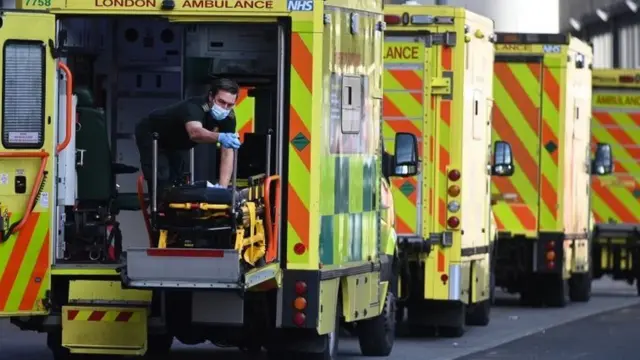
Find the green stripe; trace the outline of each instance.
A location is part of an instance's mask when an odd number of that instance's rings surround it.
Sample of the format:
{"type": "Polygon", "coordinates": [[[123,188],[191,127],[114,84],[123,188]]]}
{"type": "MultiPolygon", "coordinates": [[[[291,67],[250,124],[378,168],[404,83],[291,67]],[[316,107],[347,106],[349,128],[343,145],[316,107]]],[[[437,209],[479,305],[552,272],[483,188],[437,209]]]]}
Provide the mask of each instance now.
{"type": "Polygon", "coordinates": [[[334,222],[333,216],[321,216],[320,233],[320,259],[321,263],[327,265],[334,264],[334,222]]]}
{"type": "Polygon", "coordinates": [[[347,157],[338,156],[335,160],[335,173],[334,210],[334,214],[349,213],[349,186],[350,182],[349,169],[349,158],[347,157]]]}
{"type": "Polygon", "coordinates": [[[364,181],[363,188],[363,212],[371,211],[375,209],[376,189],[377,181],[376,171],[377,167],[374,159],[367,159],[363,165],[363,177],[364,181]]]}

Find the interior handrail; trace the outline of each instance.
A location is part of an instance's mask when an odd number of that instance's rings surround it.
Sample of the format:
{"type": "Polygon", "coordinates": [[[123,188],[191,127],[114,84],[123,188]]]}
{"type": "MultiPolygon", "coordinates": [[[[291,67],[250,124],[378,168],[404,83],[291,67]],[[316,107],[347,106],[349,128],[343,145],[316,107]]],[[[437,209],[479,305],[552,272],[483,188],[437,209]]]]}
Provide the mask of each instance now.
{"type": "Polygon", "coordinates": [[[20,231],[27,221],[35,208],[35,203],[42,189],[42,185],[45,177],[45,173],[49,155],[46,151],[8,151],[0,152],[0,158],[41,158],[40,167],[36,179],[33,184],[23,217],[18,221],[10,225],[8,231],[0,238],[0,242],[6,242],[11,236],[13,234],[20,231]]]}
{"type": "Polygon", "coordinates": [[[272,175],[267,178],[264,183],[265,193],[265,209],[266,207],[265,215],[267,236],[268,238],[267,251],[265,257],[267,263],[274,261],[278,255],[278,238],[280,218],[280,212],[279,205],[281,201],[281,179],[279,175],[272,175]],[[272,182],[276,184],[275,201],[276,207],[274,216],[272,216],[271,191],[271,186],[272,182]]]}
{"type": "Polygon", "coordinates": [[[150,222],[150,217],[147,211],[147,204],[145,200],[144,188],[143,186],[144,180],[144,176],[140,175],[137,180],[137,195],[143,216],[144,221],[149,240],[149,247],[153,247],[153,239],[151,227],[150,222]]]}
{"type": "Polygon", "coordinates": [[[72,134],[73,118],[73,77],[71,72],[68,66],[64,63],[58,62],[57,64],[58,68],[62,70],[65,73],[67,82],[66,87],[66,120],[65,138],[61,143],[57,145],[56,150],[56,154],[58,154],[62,151],[65,150],[71,141],[72,134]]]}

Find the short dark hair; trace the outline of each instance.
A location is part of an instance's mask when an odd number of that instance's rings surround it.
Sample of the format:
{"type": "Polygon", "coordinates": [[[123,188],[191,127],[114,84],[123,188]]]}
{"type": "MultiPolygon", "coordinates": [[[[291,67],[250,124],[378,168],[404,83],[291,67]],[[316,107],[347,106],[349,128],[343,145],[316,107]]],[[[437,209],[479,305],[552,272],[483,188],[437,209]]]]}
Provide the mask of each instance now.
{"type": "Polygon", "coordinates": [[[210,89],[210,94],[214,96],[220,91],[226,91],[236,96],[239,92],[239,88],[238,84],[234,81],[226,78],[220,78],[212,81],[210,89]]]}

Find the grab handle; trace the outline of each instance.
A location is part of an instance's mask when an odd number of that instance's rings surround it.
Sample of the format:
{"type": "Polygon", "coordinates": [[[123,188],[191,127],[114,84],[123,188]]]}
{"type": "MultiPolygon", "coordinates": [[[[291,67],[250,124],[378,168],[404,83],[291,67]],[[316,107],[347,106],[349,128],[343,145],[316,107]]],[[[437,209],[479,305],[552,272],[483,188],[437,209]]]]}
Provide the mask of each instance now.
{"type": "Polygon", "coordinates": [[[67,65],[58,61],[58,68],[62,70],[65,73],[67,82],[66,87],[66,119],[65,138],[61,143],[57,145],[56,150],[56,154],[58,154],[62,151],[65,150],[71,141],[72,134],[73,118],[73,77],[71,72],[67,65]]]}

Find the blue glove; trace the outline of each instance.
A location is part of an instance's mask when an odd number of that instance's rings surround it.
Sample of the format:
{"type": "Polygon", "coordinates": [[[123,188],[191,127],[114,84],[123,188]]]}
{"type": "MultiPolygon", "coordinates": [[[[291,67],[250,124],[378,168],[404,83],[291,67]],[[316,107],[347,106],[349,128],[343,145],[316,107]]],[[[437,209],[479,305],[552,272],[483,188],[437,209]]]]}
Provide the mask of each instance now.
{"type": "Polygon", "coordinates": [[[227,148],[237,149],[239,148],[241,144],[239,139],[239,135],[234,133],[220,133],[219,136],[218,140],[222,147],[227,148]]]}

